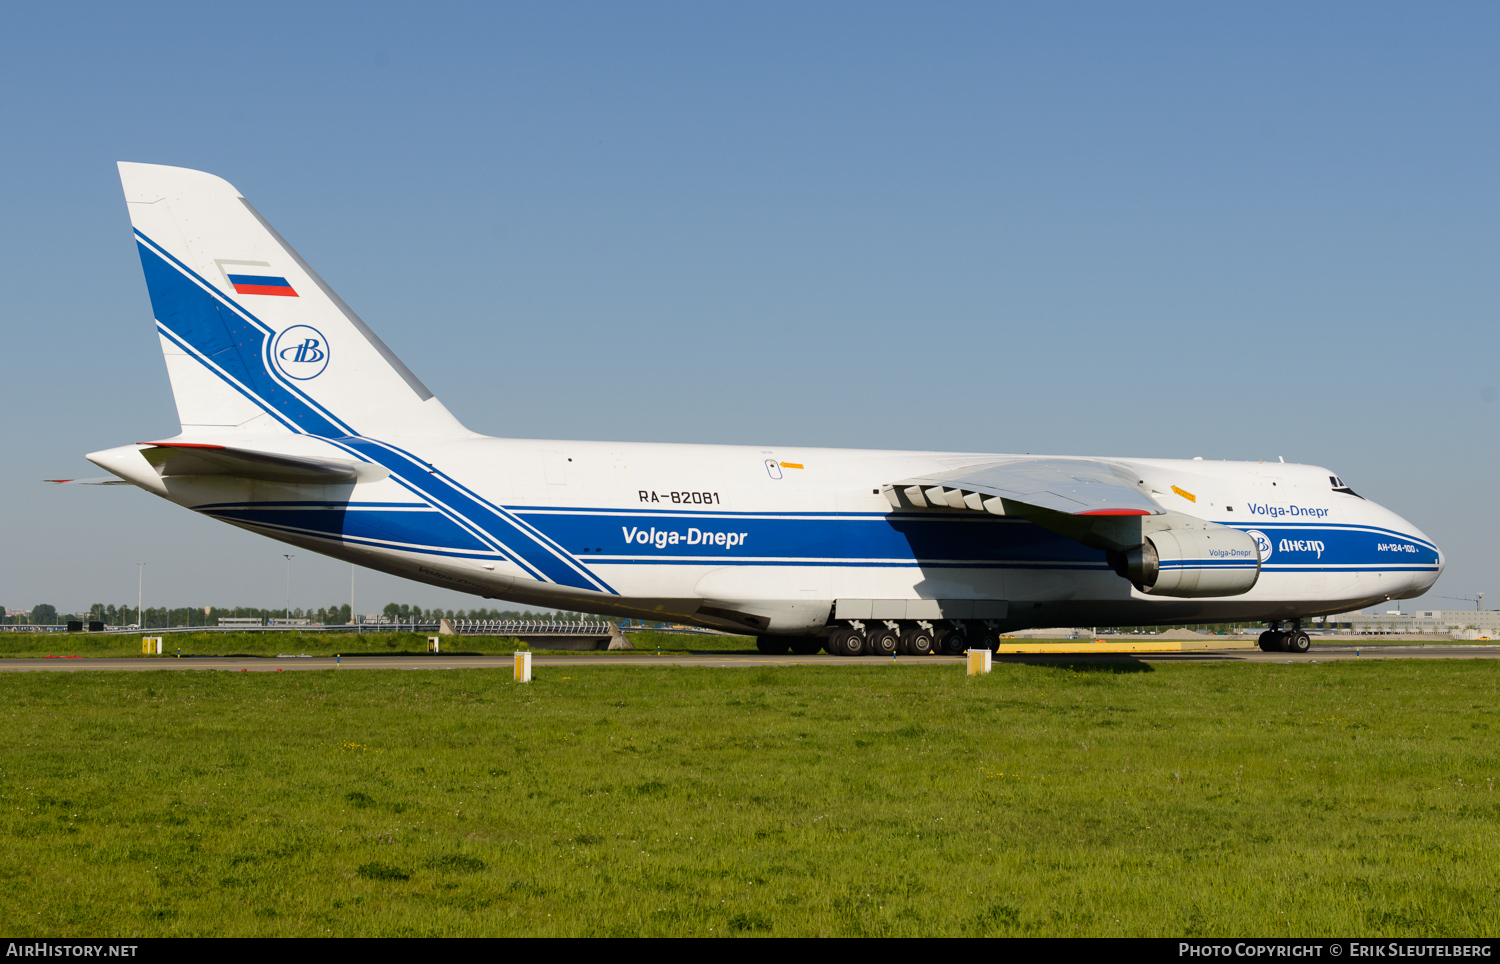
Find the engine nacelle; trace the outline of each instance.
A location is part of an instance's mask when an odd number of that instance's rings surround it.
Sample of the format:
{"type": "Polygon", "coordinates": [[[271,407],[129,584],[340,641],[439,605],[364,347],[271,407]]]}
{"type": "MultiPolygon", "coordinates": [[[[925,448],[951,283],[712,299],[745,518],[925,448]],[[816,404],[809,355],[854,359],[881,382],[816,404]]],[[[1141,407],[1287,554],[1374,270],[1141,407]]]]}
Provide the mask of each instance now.
{"type": "Polygon", "coordinates": [[[1246,593],[1257,583],[1260,567],[1260,554],[1254,539],[1242,531],[1210,523],[1201,528],[1162,529],[1148,534],[1141,546],[1110,556],[1117,572],[1132,582],[1142,593],[1178,597],[1228,596],[1246,593]]]}

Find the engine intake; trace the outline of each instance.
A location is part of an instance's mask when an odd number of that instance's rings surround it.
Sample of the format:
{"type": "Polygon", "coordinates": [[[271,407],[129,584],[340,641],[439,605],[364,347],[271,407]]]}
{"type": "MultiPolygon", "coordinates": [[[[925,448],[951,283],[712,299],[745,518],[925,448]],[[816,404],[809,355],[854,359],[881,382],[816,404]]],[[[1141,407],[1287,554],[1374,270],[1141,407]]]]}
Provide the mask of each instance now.
{"type": "Polygon", "coordinates": [[[1185,597],[1226,596],[1244,594],[1256,585],[1260,569],[1260,554],[1254,539],[1240,530],[1210,524],[1204,528],[1163,529],[1148,534],[1141,545],[1123,552],[1108,553],[1109,560],[1117,573],[1130,581],[1143,593],[1162,596],[1185,597]]]}

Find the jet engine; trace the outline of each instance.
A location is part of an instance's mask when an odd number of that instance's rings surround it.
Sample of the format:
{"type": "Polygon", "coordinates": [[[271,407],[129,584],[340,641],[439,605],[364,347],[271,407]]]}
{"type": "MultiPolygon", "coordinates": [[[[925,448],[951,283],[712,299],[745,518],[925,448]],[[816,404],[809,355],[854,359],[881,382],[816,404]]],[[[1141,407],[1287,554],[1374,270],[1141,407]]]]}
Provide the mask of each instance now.
{"type": "Polygon", "coordinates": [[[1254,539],[1242,531],[1210,523],[1203,527],[1162,529],[1149,533],[1140,546],[1121,552],[1108,553],[1109,560],[1117,573],[1132,582],[1140,592],[1155,595],[1181,597],[1229,596],[1247,592],[1256,584],[1260,570],[1260,554],[1254,539]]]}

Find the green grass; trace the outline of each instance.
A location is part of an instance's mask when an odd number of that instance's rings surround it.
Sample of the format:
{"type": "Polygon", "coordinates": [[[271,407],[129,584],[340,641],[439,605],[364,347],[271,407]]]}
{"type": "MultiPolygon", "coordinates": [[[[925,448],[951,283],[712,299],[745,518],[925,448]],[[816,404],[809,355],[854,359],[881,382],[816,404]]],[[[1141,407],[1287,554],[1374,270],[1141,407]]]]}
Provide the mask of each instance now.
{"type": "Polygon", "coordinates": [[[13,935],[616,935],[947,935],[1495,935],[1500,929],[1500,811],[1496,661],[1331,663],[999,664],[989,677],[967,679],[953,663],[766,668],[542,667],[528,686],[494,670],[0,674],[0,923],[13,935]]]}
{"type": "MultiPolygon", "coordinates": [[[[245,632],[166,633],[147,631],[137,634],[0,633],[0,657],[113,657],[142,656],[142,636],[162,635],[164,655],[175,656],[179,649],[185,655],[274,656],[284,653],[316,656],[405,655],[426,653],[428,634],[392,633],[245,632]]],[[[756,652],[751,637],[685,633],[631,632],[628,636],[638,651],[654,653],[659,645],[662,653],[705,652],[756,652]]],[[[509,636],[444,636],[441,643],[444,654],[502,654],[531,648],[509,636]]]]}

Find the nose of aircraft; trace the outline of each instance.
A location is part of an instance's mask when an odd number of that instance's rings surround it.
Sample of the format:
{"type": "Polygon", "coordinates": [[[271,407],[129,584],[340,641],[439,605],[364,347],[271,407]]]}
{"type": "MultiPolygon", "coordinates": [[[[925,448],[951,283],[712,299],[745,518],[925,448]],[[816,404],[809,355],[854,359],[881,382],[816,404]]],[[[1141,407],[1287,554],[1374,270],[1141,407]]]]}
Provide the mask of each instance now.
{"type": "Polygon", "coordinates": [[[1441,575],[1445,566],[1445,559],[1439,548],[1436,552],[1436,566],[1432,568],[1413,573],[1412,586],[1412,596],[1424,594],[1433,586],[1441,575]]]}
{"type": "Polygon", "coordinates": [[[1398,525],[1393,527],[1408,539],[1416,551],[1408,554],[1409,588],[1400,598],[1410,598],[1422,595],[1430,589],[1441,575],[1445,567],[1445,557],[1441,549],[1416,526],[1397,516],[1398,525]]]}

